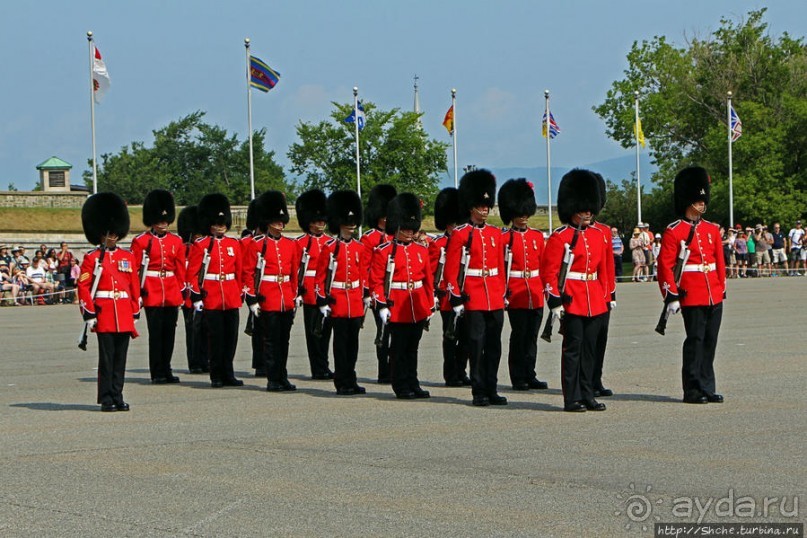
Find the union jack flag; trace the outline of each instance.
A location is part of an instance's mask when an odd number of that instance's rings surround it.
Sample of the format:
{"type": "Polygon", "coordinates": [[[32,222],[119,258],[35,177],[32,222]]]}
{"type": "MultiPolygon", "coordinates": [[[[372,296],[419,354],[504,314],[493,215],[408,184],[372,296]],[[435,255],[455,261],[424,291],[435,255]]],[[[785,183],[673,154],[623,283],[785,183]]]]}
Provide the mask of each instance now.
{"type": "Polygon", "coordinates": [[[731,140],[733,142],[740,138],[742,135],[742,123],[739,117],[733,107],[733,105],[730,105],[730,118],[731,140]]]}
{"type": "Polygon", "coordinates": [[[542,135],[545,139],[547,136],[547,130],[550,139],[554,139],[561,131],[553,116],[553,115],[550,111],[549,116],[549,121],[547,127],[547,116],[545,112],[542,118],[542,135]]]}

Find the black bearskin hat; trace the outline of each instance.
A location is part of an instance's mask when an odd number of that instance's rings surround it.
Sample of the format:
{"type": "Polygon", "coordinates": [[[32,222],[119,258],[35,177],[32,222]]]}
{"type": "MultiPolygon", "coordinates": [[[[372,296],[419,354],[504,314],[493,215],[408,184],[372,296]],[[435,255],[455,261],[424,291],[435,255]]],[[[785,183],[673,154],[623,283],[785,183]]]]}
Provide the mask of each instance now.
{"type": "Polygon", "coordinates": [[[180,211],[177,222],[177,232],[184,242],[186,243],[191,241],[195,233],[198,233],[197,213],[197,206],[187,206],[180,211]]]}
{"type": "Polygon", "coordinates": [[[596,215],[602,205],[599,193],[599,184],[596,176],[592,171],[581,169],[573,169],[562,177],[558,190],[557,203],[559,217],[562,223],[570,225],[572,216],[576,213],[584,211],[590,211],[596,215]]]}
{"type": "Polygon", "coordinates": [[[687,207],[698,201],[703,201],[708,205],[710,201],[710,186],[711,180],[705,168],[694,166],[681,170],[676,176],[674,182],[674,203],[676,216],[684,217],[687,207]]]}
{"type": "Polygon", "coordinates": [[[500,215],[504,224],[509,225],[515,217],[525,216],[531,216],[536,213],[537,207],[533,185],[524,178],[506,180],[498,192],[499,209],[500,215]]]}
{"type": "Polygon", "coordinates": [[[128,233],[130,224],[130,219],[127,207],[122,198],[113,192],[101,192],[88,197],[82,208],[81,214],[83,231],[88,242],[94,245],[101,245],[103,236],[110,232],[118,236],[118,240],[122,240],[128,233]]]}
{"type": "Polygon", "coordinates": [[[595,177],[597,178],[599,191],[600,199],[601,204],[597,212],[598,213],[602,211],[606,204],[607,198],[607,188],[606,183],[602,175],[598,173],[594,172],[595,177]]]}
{"type": "Polygon", "coordinates": [[[335,191],[328,197],[326,207],[328,218],[327,222],[329,231],[332,235],[337,235],[340,230],[340,226],[344,224],[348,225],[351,224],[359,225],[362,220],[362,206],[360,197],[356,191],[349,190],[335,191]]]}
{"type": "Polygon", "coordinates": [[[468,172],[461,178],[459,186],[459,192],[460,208],[464,210],[469,211],[475,207],[484,206],[491,208],[495,205],[496,187],[496,180],[494,175],[489,170],[479,169],[468,172]]]}
{"type": "Polygon", "coordinates": [[[368,201],[365,213],[366,224],[369,228],[373,228],[377,227],[379,219],[384,218],[387,214],[387,206],[390,200],[396,196],[397,191],[394,186],[387,184],[377,184],[371,190],[369,194],[368,201]]]}
{"type": "Polygon", "coordinates": [[[257,227],[264,231],[268,228],[268,223],[280,221],[286,225],[289,221],[288,209],[285,196],[282,192],[274,190],[269,190],[257,197],[255,208],[257,227]]]}
{"type": "Polygon", "coordinates": [[[460,209],[459,204],[459,191],[453,187],[448,187],[440,191],[435,199],[434,212],[435,227],[439,230],[444,231],[448,225],[454,224],[458,224],[467,220],[467,212],[460,209]]]}
{"type": "Polygon", "coordinates": [[[258,222],[256,213],[256,209],[257,197],[249,202],[247,209],[245,226],[245,230],[242,231],[242,237],[254,231],[258,226],[258,222]]]}
{"type": "Polygon", "coordinates": [[[327,214],[326,210],[327,198],[324,192],[318,189],[312,189],[301,194],[297,199],[295,205],[298,222],[304,234],[309,232],[310,223],[317,221],[323,221],[327,220],[327,214]]]}
{"type": "Polygon", "coordinates": [[[401,193],[391,200],[387,208],[387,216],[385,230],[387,234],[394,235],[400,229],[415,231],[419,230],[421,226],[422,216],[420,199],[412,193],[401,193]]]}
{"type": "Polygon", "coordinates": [[[161,189],[156,189],[149,192],[146,196],[143,203],[143,224],[148,227],[161,222],[173,223],[176,217],[175,205],[173,195],[168,191],[161,189]]]}
{"type": "Polygon", "coordinates": [[[228,231],[232,225],[232,218],[229,201],[225,195],[218,193],[205,195],[199,202],[198,207],[198,220],[200,231],[205,235],[209,235],[211,226],[215,224],[220,224],[225,225],[228,231]]]}

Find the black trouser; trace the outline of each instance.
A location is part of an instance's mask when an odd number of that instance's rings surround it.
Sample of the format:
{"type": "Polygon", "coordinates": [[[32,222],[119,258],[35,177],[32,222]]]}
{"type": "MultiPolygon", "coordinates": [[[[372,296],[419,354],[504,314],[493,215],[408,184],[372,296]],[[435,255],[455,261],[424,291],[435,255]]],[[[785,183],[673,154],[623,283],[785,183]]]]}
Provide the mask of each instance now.
{"type": "Polygon", "coordinates": [[[203,314],[199,312],[194,313],[194,309],[183,306],[182,308],[185,326],[186,356],[189,370],[196,370],[209,371],[207,348],[207,332],[203,314]]]}
{"type": "Polygon", "coordinates": [[[702,306],[682,307],[681,311],[687,336],[683,345],[682,383],[685,396],[692,393],[715,394],[716,386],[714,368],[714,362],[717,340],[722,318],[723,305],[720,303],[713,306],[702,306]]]}
{"type": "Polygon", "coordinates": [[[501,335],[503,324],[503,309],[491,311],[465,311],[463,315],[465,317],[463,335],[467,342],[471,368],[472,395],[476,397],[497,395],[497,376],[501,355],[501,335]]]}
{"type": "Polygon", "coordinates": [[[603,366],[607,343],[610,318],[610,310],[601,316],[602,319],[600,329],[597,336],[595,359],[595,363],[593,372],[592,385],[592,390],[600,390],[604,388],[602,381],[603,366]]]}
{"type": "Polygon", "coordinates": [[[541,321],[543,314],[543,308],[537,309],[508,309],[508,317],[511,328],[508,359],[510,378],[513,385],[523,384],[536,379],[537,341],[541,321]]]}
{"type": "Polygon", "coordinates": [[[149,335],[149,367],[151,379],[172,377],[171,362],[174,348],[178,311],[178,307],[145,307],[146,316],[149,335]]]}
{"type": "Polygon", "coordinates": [[[341,388],[351,388],[356,386],[357,380],[355,371],[358,353],[359,339],[359,333],[362,322],[362,317],[353,318],[331,318],[333,337],[334,377],[334,384],[337,390],[341,388]]]}
{"type": "Polygon", "coordinates": [[[562,321],[564,331],[563,336],[561,366],[561,379],[565,405],[584,400],[590,400],[594,399],[592,382],[596,353],[597,340],[600,330],[603,316],[589,317],[574,315],[567,313],[562,321]]]}
{"type": "Polygon", "coordinates": [[[390,371],[393,391],[397,394],[405,393],[420,389],[417,373],[418,349],[425,325],[425,321],[414,323],[389,323],[390,343],[390,371]]]}
{"type": "Polygon", "coordinates": [[[234,379],[233,361],[237,346],[239,326],[239,309],[228,309],[226,310],[204,310],[203,314],[207,328],[208,344],[208,355],[210,363],[210,381],[226,381],[234,379]]]}
{"type": "Polygon", "coordinates": [[[303,304],[303,316],[307,349],[311,372],[314,377],[325,375],[330,372],[328,361],[328,347],[331,335],[331,325],[330,318],[325,318],[321,337],[315,336],[312,331],[316,323],[322,320],[319,309],[316,305],[311,305],[303,304]]]}
{"type": "MultiPolygon", "coordinates": [[[[466,368],[468,360],[468,352],[465,338],[463,336],[464,316],[459,318],[457,325],[456,338],[452,340],[442,336],[443,369],[444,381],[450,384],[463,380],[466,376],[466,368]]],[[[443,334],[445,334],[445,329],[453,320],[453,311],[440,311],[443,325],[443,334]]]]}
{"type": "Polygon", "coordinates": [[[122,394],[129,341],[131,333],[97,333],[99,351],[98,374],[98,386],[97,403],[104,405],[112,405],[124,403],[122,394]]]}
{"type": "Polygon", "coordinates": [[[256,321],[256,325],[261,325],[261,333],[263,337],[262,356],[263,360],[262,367],[266,370],[268,381],[280,383],[288,380],[287,365],[290,334],[294,319],[294,310],[281,312],[271,311],[272,312],[262,311],[256,321]]]}
{"type": "MultiPolygon", "coordinates": [[[[251,367],[256,370],[264,370],[265,368],[264,352],[263,323],[258,319],[253,319],[252,335],[250,336],[251,342],[252,356],[251,367]]],[[[252,316],[251,312],[248,316],[252,316]]]]}
{"type": "Polygon", "coordinates": [[[623,259],[621,254],[614,254],[613,256],[614,260],[615,276],[620,278],[623,274],[623,259]]]}
{"type": "Polygon", "coordinates": [[[389,362],[390,348],[390,341],[389,332],[384,333],[383,329],[383,325],[379,316],[379,308],[373,308],[372,311],[376,326],[376,353],[378,364],[378,381],[388,381],[390,378],[389,362]]]}

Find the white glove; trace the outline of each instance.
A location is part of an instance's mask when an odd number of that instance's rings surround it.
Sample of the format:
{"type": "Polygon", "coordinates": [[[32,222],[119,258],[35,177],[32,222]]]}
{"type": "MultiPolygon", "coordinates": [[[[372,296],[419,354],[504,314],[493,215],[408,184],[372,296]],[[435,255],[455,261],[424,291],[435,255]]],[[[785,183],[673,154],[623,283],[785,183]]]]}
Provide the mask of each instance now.
{"type": "Polygon", "coordinates": [[[250,311],[255,317],[259,317],[261,311],[259,303],[255,303],[250,305],[248,307],[250,311]]]}
{"type": "Polygon", "coordinates": [[[565,315],[565,310],[563,306],[557,306],[559,307],[552,308],[551,311],[552,316],[558,320],[563,319],[564,313],[565,315]]]}
{"type": "Polygon", "coordinates": [[[88,331],[91,331],[96,327],[97,323],[97,318],[93,318],[86,321],[85,322],[88,331]]]}
{"type": "Polygon", "coordinates": [[[327,305],[320,307],[320,311],[324,317],[328,318],[331,312],[331,307],[327,305]]]}
{"type": "Polygon", "coordinates": [[[200,301],[193,302],[193,306],[195,311],[197,312],[201,312],[203,309],[203,301],[199,300],[200,301]]]}
{"type": "Polygon", "coordinates": [[[139,308],[142,309],[143,307],[143,299],[141,295],[138,299],[139,304],[139,308]]]}
{"type": "Polygon", "coordinates": [[[136,317],[134,317],[133,320],[134,325],[136,326],[140,320],[140,316],[136,317]]]}
{"type": "Polygon", "coordinates": [[[303,305],[303,297],[301,296],[297,296],[295,299],[295,308],[301,308],[303,305]]]}
{"type": "Polygon", "coordinates": [[[390,312],[389,308],[385,307],[379,310],[378,314],[382,324],[386,325],[388,323],[391,316],[391,312],[390,312]]]}
{"type": "Polygon", "coordinates": [[[460,305],[453,307],[453,309],[454,313],[458,316],[461,316],[464,311],[465,308],[464,305],[460,304],[460,305]]]}
{"type": "Polygon", "coordinates": [[[370,308],[371,307],[373,302],[373,298],[369,296],[363,298],[364,306],[368,308],[370,308]]]}
{"type": "Polygon", "coordinates": [[[668,316],[677,314],[680,312],[681,308],[680,301],[676,300],[671,302],[667,305],[667,312],[668,316]]]}
{"type": "Polygon", "coordinates": [[[509,301],[506,297],[504,300],[504,307],[506,310],[509,306],[509,301]]]}
{"type": "Polygon", "coordinates": [[[434,299],[434,309],[435,311],[439,311],[440,310],[441,302],[440,298],[436,297],[434,299]]]}
{"type": "Polygon", "coordinates": [[[610,309],[612,310],[616,309],[617,303],[616,301],[610,301],[610,309]]]}

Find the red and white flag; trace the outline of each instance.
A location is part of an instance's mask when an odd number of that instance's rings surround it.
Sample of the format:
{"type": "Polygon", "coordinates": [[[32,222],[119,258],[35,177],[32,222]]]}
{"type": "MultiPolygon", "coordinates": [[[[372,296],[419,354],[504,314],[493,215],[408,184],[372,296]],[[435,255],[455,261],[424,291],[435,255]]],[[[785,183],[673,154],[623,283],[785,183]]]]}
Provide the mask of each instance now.
{"type": "Polygon", "coordinates": [[[100,103],[101,99],[110,86],[110,78],[105,63],[103,62],[101,54],[97,47],[93,46],[94,50],[94,55],[92,72],[93,82],[93,96],[96,103],[100,103]]]}

